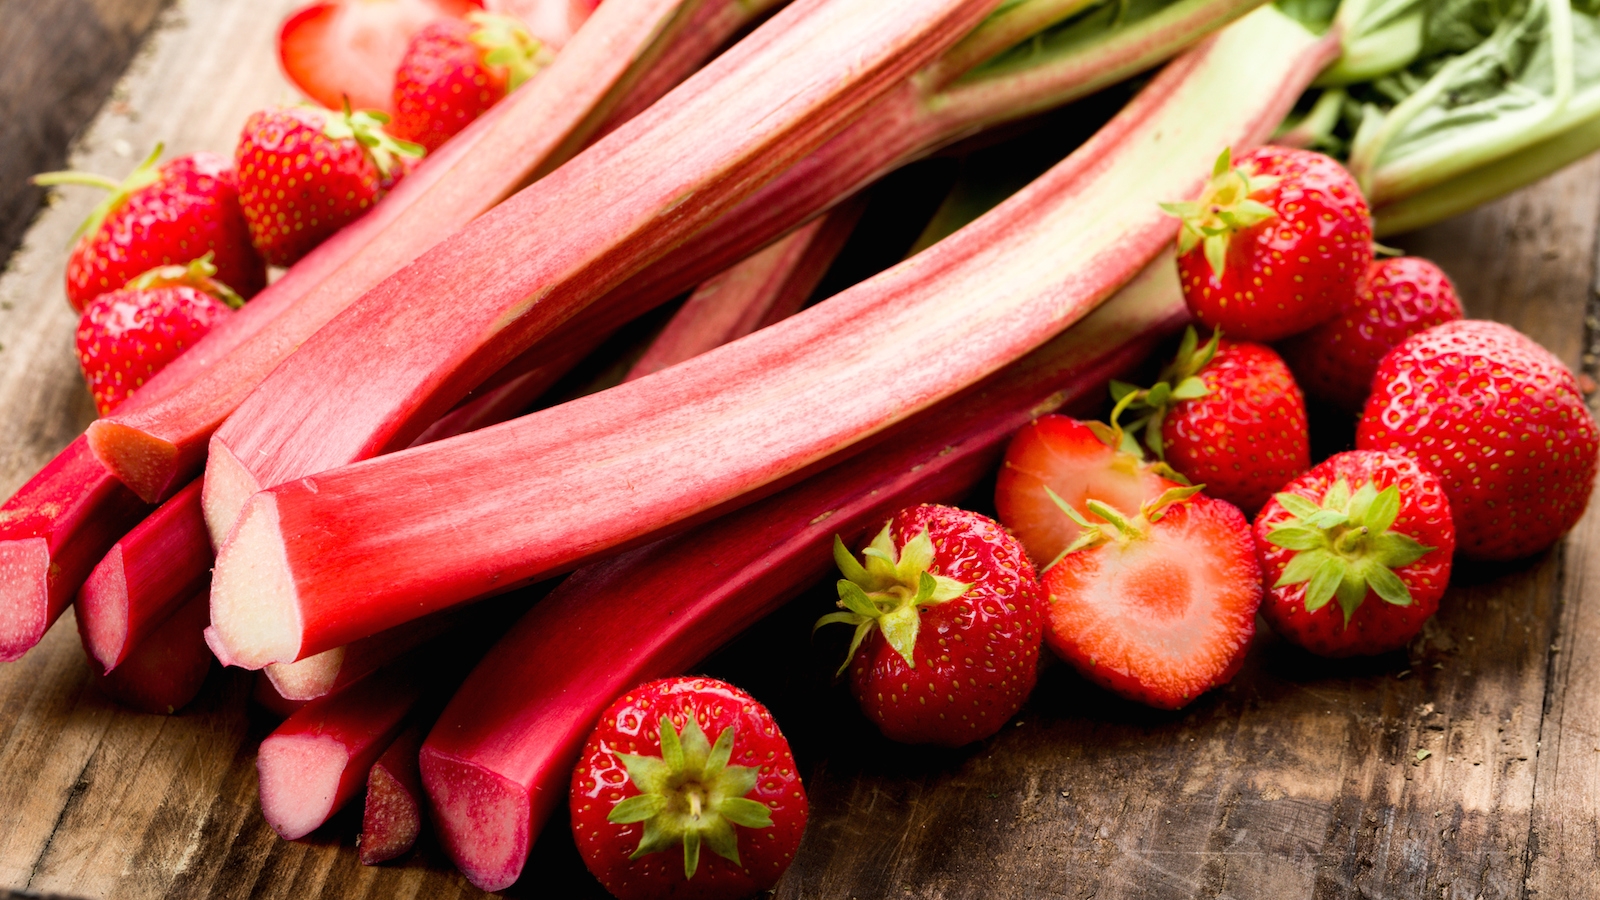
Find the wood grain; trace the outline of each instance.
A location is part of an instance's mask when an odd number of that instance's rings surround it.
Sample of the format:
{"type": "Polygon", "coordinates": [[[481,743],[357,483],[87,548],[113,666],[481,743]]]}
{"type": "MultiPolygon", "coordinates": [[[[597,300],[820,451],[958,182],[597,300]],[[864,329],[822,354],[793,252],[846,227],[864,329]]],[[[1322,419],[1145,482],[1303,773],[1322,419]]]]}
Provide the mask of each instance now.
{"type": "MultiPolygon", "coordinates": [[[[1179,713],[1156,713],[1113,699],[1059,665],[1048,666],[1031,704],[997,737],[959,752],[897,747],[879,738],[828,674],[839,647],[809,638],[809,622],[831,606],[826,589],[807,594],[709,661],[705,670],[738,682],[769,703],[793,740],[813,802],[812,821],[797,861],[776,892],[781,898],[1206,897],[1600,897],[1600,599],[1600,523],[1592,512],[1557,550],[1513,566],[1462,566],[1439,616],[1406,652],[1340,664],[1309,658],[1264,630],[1236,682],[1179,713]]],[[[247,709],[248,679],[217,671],[199,700],[177,717],[153,717],[116,708],[94,688],[69,615],[23,661],[0,668],[0,889],[90,897],[480,897],[429,844],[394,867],[359,866],[349,815],[302,842],[279,841],[257,811],[254,748],[270,723],[247,709]]],[[[74,165],[119,174],[159,138],[174,152],[227,149],[251,108],[291,96],[271,57],[271,29],[293,1],[178,2],[80,144],[74,165]]],[[[1600,157],[1499,202],[1401,242],[1440,261],[1457,281],[1472,313],[1514,323],[1576,366],[1591,349],[1596,239],[1600,223],[1600,157]]],[[[71,191],[37,220],[0,283],[0,491],[11,492],[83,427],[93,413],[69,350],[73,323],[60,287],[68,236],[94,199],[71,191]]],[[[558,819],[547,830],[513,896],[600,897],[558,819]]]]}

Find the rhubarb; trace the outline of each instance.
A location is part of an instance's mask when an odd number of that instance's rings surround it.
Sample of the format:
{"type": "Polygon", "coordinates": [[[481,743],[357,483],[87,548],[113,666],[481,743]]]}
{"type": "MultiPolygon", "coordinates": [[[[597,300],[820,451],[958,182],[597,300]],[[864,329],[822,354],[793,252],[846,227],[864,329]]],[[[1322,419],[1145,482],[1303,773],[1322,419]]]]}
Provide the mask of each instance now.
{"type": "Polygon", "coordinates": [[[1034,417],[1058,408],[1097,404],[1104,382],[1137,362],[1186,317],[1170,257],[1163,256],[1120,294],[1073,329],[1002,373],[906,423],[896,439],[729,517],[578,571],[533,609],[496,645],[460,687],[422,749],[422,769],[441,842],[455,862],[477,886],[494,891],[516,881],[533,838],[558,800],[585,738],[603,709],[622,692],[643,681],[680,673],[830,570],[835,533],[853,546],[906,504],[957,501],[992,471],[1010,433],[1034,417]]]}
{"type": "Polygon", "coordinates": [[[419,724],[410,727],[397,738],[372,766],[368,776],[361,832],[358,838],[361,862],[365,865],[373,865],[393,859],[410,850],[420,835],[425,801],[418,764],[418,753],[427,729],[419,724]]]}
{"type": "Polygon", "coordinates": [[[849,236],[864,206],[859,202],[836,208],[828,216],[816,219],[700,286],[686,301],[624,378],[631,381],[688,359],[788,317],[798,311],[819,283],[849,236]]]}
{"type": "Polygon", "coordinates": [[[842,128],[857,113],[971,29],[998,0],[887,0],[869,5],[831,0],[805,0],[786,8],[630,122],[396,273],[311,337],[256,389],[211,441],[205,492],[206,518],[214,536],[226,535],[245,501],[255,490],[404,446],[477,384],[631,274],[663,255],[842,128]]]}
{"type": "Polygon", "coordinates": [[[156,624],[139,644],[130,651],[113,671],[96,677],[101,689],[113,699],[136,710],[160,714],[172,714],[189,703],[201,691],[214,660],[202,637],[208,616],[208,583],[181,604],[163,621],[156,624]]]}
{"type": "MultiPolygon", "coordinates": [[[[778,324],[663,372],[489,429],[279,485],[252,497],[218,560],[212,598],[212,624],[225,662],[253,668],[316,653],[429,612],[564,570],[672,527],[751,500],[1019,358],[1095,308],[1171,240],[1175,229],[1157,203],[1194,192],[1222,146],[1246,147],[1266,136],[1335,47],[1269,8],[1247,17],[1173,62],[1089,142],[1004,205],[912,259],[778,324]],[[861,339],[863,323],[872,323],[872,340],[861,339]]],[[[367,337],[339,336],[341,348],[386,343],[367,337]]],[[[437,339],[438,326],[405,330],[437,339]]],[[[301,431],[324,431],[332,425],[317,419],[301,431]]]]}
{"type": "Polygon", "coordinates": [[[362,233],[347,237],[349,227],[329,241],[339,246],[323,255],[334,267],[312,285],[310,276],[299,280],[303,293],[275,309],[270,326],[256,321],[251,334],[223,355],[209,355],[203,372],[145,407],[96,422],[89,430],[90,441],[102,462],[142,497],[163,500],[200,469],[210,434],[283,358],[363,293],[575,151],[637,72],[637,63],[655,56],[656,44],[670,39],[687,0],[617,0],[602,5],[551,65],[441,148],[439,157],[426,162],[356,226],[362,233]],[[380,213],[387,219],[378,225],[365,224],[380,213]]]}
{"type": "Polygon", "coordinates": [[[461,620],[462,616],[446,613],[419,619],[344,646],[333,648],[293,663],[283,663],[267,666],[263,671],[278,696],[290,702],[310,701],[339,691],[357,682],[419,646],[442,635],[461,620]]]}

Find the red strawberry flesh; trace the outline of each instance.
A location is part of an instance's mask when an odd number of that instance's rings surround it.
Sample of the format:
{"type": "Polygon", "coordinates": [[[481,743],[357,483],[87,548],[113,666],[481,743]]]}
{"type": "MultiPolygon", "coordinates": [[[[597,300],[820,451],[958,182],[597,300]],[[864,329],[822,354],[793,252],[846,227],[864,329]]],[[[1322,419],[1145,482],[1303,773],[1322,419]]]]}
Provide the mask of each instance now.
{"type": "Polygon", "coordinates": [[[346,101],[354,108],[390,111],[393,75],[412,36],[430,22],[447,17],[460,17],[482,5],[471,0],[345,0],[315,3],[302,8],[285,20],[278,37],[279,60],[288,78],[311,99],[329,109],[340,109],[346,101]]]}

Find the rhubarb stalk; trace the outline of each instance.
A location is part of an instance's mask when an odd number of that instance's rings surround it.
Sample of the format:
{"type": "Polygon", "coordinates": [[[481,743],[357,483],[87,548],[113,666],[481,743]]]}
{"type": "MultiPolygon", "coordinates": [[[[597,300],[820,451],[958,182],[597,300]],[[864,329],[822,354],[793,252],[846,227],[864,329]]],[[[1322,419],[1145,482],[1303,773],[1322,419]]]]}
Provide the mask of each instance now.
{"type": "Polygon", "coordinates": [[[358,841],[361,862],[365,865],[373,865],[393,859],[410,850],[420,835],[425,801],[418,764],[418,753],[427,728],[419,724],[410,727],[397,738],[373,765],[368,775],[362,825],[358,841]]]}
{"type": "Polygon", "coordinates": [[[212,623],[227,663],[253,667],[300,658],[450,605],[575,567],[595,557],[760,495],[1023,356],[1089,312],[1157,254],[1176,232],[1158,202],[1193,195],[1221,147],[1245,148],[1265,137],[1336,47],[1268,8],[1245,18],[1172,63],[1088,143],[1008,202],[916,257],[771,327],[654,375],[492,428],[286,483],[253,496],[219,557],[212,597],[212,623]]]}
{"type": "Polygon", "coordinates": [[[1187,316],[1169,254],[1072,330],[1003,372],[908,422],[895,439],[736,514],[578,571],[533,609],[487,654],[457,692],[429,735],[421,754],[422,771],[442,845],[471,881],[489,891],[515,882],[541,824],[561,797],[582,743],[612,699],[638,683],[684,671],[830,570],[832,537],[841,533],[852,546],[906,504],[957,501],[994,468],[1010,433],[1033,418],[1061,407],[1100,403],[1105,381],[1135,364],[1187,316]]]}
{"type": "Polygon", "coordinates": [[[208,618],[208,583],[182,603],[163,621],[157,623],[137,646],[133,648],[113,671],[96,677],[103,691],[113,699],[136,710],[160,714],[172,714],[189,703],[201,691],[214,660],[202,637],[208,618]]]}
{"type": "Polygon", "coordinates": [[[839,0],[806,0],[790,5],[639,116],[402,269],[314,335],[269,376],[213,438],[207,464],[205,507],[212,535],[226,535],[248,496],[259,489],[408,445],[421,431],[485,378],[627,277],[659,258],[841,129],[850,119],[972,28],[1000,0],[885,0],[868,5],[839,0]]]}

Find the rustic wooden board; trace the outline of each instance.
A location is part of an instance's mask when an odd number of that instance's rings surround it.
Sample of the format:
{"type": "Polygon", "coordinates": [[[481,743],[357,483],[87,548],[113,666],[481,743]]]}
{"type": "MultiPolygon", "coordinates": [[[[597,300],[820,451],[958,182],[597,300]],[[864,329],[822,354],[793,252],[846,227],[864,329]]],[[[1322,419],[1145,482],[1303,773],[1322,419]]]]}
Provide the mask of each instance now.
{"type": "MultiPolygon", "coordinates": [[[[809,622],[830,604],[825,590],[804,596],[705,665],[767,700],[793,739],[813,801],[813,819],[797,862],[776,893],[782,897],[1583,897],[1600,895],[1600,600],[1600,523],[1592,513],[1556,551],[1512,566],[1463,566],[1438,618],[1406,653],[1337,664],[1310,658],[1264,632],[1237,681],[1179,713],[1158,713],[1112,699],[1059,665],[1048,666],[1031,704],[1000,736],[959,752],[898,747],[878,738],[827,673],[835,646],[809,640],[809,622]]],[[[94,689],[69,616],[23,661],[0,668],[0,888],[84,897],[479,897],[430,846],[396,866],[368,869],[357,864],[348,817],[303,842],[282,842],[266,827],[255,805],[254,747],[269,723],[246,710],[247,679],[219,671],[194,706],[171,718],[121,711],[94,689]]],[[[1523,192],[1400,242],[1440,261],[1459,283],[1472,314],[1513,322],[1574,365],[1593,371],[1595,252],[1600,219],[1600,157],[1523,192]]],[[[74,165],[117,175],[160,138],[175,152],[227,149],[251,108],[290,96],[271,59],[271,28],[293,2],[178,2],[80,144],[74,165]]],[[[40,217],[0,282],[0,491],[9,493],[87,424],[93,413],[69,350],[73,323],[59,286],[68,237],[93,198],[75,191],[40,217]]],[[[558,819],[537,846],[518,896],[604,896],[582,869],[558,819]]]]}

